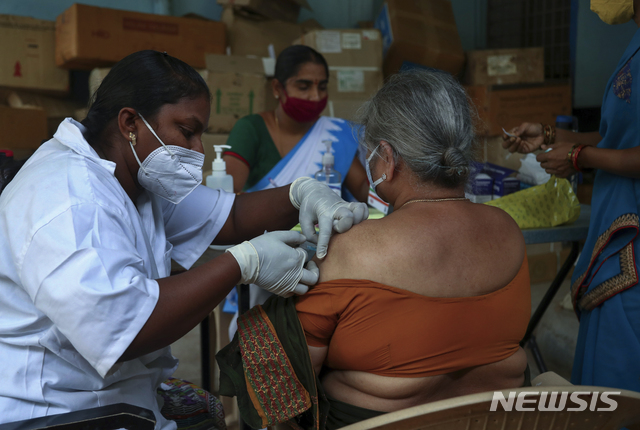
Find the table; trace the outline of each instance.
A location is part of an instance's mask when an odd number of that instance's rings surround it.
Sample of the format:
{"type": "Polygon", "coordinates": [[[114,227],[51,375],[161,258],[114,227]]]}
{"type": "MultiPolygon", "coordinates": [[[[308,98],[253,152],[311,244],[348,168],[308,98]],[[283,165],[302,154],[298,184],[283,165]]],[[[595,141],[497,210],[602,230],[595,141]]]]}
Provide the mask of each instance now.
{"type": "Polygon", "coordinates": [[[528,345],[532,353],[541,374],[547,371],[547,369],[536,342],[533,332],[538,324],[559,288],[564,281],[571,268],[575,263],[578,257],[580,249],[580,242],[586,239],[589,226],[591,210],[591,206],[580,204],[580,217],[572,224],[548,228],[526,229],[522,230],[526,244],[532,244],[556,242],[571,242],[571,250],[569,255],[558,272],[531,318],[525,334],[520,344],[522,346],[528,345]]]}

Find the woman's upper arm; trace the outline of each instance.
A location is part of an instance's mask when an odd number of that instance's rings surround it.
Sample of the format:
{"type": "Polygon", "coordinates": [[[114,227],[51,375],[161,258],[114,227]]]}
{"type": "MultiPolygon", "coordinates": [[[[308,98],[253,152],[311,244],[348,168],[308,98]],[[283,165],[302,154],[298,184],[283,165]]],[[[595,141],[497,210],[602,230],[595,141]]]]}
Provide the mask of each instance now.
{"type": "Polygon", "coordinates": [[[227,173],[233,177],[233,188],[234,192],[238,193],[242,191],[247,180],[249,176],[250,170],[248,164],[242,161],[238,158],[230,155],[226,155],[222,158],[225,160],[227,173]]]}

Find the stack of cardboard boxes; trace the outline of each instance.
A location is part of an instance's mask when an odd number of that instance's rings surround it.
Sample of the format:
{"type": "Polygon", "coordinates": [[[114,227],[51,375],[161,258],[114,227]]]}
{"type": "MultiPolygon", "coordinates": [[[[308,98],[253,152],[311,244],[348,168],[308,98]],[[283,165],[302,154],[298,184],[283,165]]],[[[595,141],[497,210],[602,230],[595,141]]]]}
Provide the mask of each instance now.
{"type": "Polygon", "coordinates": [[[464,64],[465,58],[460,38],[458,32],[450,0],[385,0],[373,26],[381,32],[383,40],[384,64],[384,74],[385,78],[399,71],[407,62],[444,70],[454,75],[460,72],[464,64]]]}
{"type": "Polygon", "coordinates": [[[0,15],[0,130],[0,149],[11,149],[16,159],[26,158],[48,137],[47,122],[47,112],[40,107],[15,101],[19,94],[14,91],[40,92],[51,95],[65,95],[69,89],[69,72],[55,67],[55,23],[26,17],[0,15]],[[13,100],[13,106],[9,103],[9,99],[13,100]]]}
{"type": "Polygon", "coordinates": [[[125,11],[75,4],[60,15],[55,22],[5,15],[0,16],[0,122],[3,132],[0,136],[0,148],[13,150],[16,159],[26,158],[45,140],[52,136],[61,120],[76,113],[85,103],[73,99],[69,95],[70,70],[90,70],[96,67],[110,66],[129,54],[144,49],[153,49],[170,53],[197,68],[205,68],[205,53],[224,53],[226,48],[225,24],[202,19],[185,18],[125,11]]]}
{"type": "Polygon", "coordinates": [[[375,29],[344,29],[342,30],[317,30],[306,34],[293,43],[310,46],[323,55],[328,64],[330,73],[328,89],[329,99],[323,115],[353,120],[359,107],[373,95],[383,84],[382,63],[382,39],[379,31],[375,29]]]}
{"type": "MultiPolygon", "coordinates": [[[[468,52],[463,82],[478,114],[477,130],[482,142],[483,175],[478,180],[485,188],[472,184],[473,189],[484,189],[488,195],[474,195],[470,197],[482,200],[494,199],[519,190],[518,180],[514,178],[515,173],[520,167],[523,155],[510,153],[502,147],[503,128],[508,131],[524,122],[555,124],[556,115],[571,115],[572,111],[570,82],[544,82],[543,48],[527,48],[473,51],[468,52]],[[487,181],[491,184],[490,188],[486,187],[487,181]]],[[[546,244],[527,245],[527,254],[531,283],[549,282],[553,280],[560,266],[569,253],[569,249],[563,247],[562,243],[550,243],[546,244]]]]}

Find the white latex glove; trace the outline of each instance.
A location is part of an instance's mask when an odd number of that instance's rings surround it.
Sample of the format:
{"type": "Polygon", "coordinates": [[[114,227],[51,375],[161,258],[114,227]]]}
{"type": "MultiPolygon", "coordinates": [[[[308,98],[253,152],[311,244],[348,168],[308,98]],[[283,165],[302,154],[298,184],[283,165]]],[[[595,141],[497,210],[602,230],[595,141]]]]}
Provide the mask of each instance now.
{"type": "Polygon", "coordinates": [[[328,245],[332,232],[332,228],[341,233],[350,229],[352,225],[357,224],[368,217],[368,206],[364,203],[354,202],[350,203],[345,201],[327,186],[309,177],[297,178],[291,185],[289,194],[292,205],[300,210],[299,219],[302,231],[309,241],[317,243],[317,250],[316,255],[321,259],[326,256],[328,245]],[[319,227],[319,232],[316,238],[315,227],[316,221],[319,227]]]}
{"type": "Polygon", "coordinates": [[[315,263],[310,262],[305,269],[303,268],[307,254],[303,249],[293,248],[289,245],[299,245],[307,239],[301,234],[294,231],[277,231],[267,233],[225,250],[234,256],[241,269],[241,284],[255,284],[268,291],[283,297],[288,297],[294,294],[305,294],[308,290],[308,286],[313,285],[318,281],[319,271],[315,263]]]}

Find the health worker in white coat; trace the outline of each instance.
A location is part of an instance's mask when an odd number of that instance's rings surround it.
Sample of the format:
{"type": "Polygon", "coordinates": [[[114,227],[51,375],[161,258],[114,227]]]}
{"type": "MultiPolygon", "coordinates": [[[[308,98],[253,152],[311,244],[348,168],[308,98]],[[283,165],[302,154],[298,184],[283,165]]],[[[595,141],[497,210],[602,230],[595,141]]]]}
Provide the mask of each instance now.
{"type": "Polygon", "coordinates": [[[366,205],[345,202],[327,187],[307,177],[285,187],[238,196],[201,186],[203,153],[201,137],[209,122],[210,92],[200,75],[184,62],[158,51],[140,51],[125,58],[113,67],[97,91],[86,119],[79,123],[69,118],[63,121],[52,139],[40,146],[0,195],[0,424],[118,403],[128,403],[154,411],[158,429],[175,429],[176,424],[161,417],[155,389],[178,368],[168,346],[194,328],[238,283],[255,284],[279,295],[302,294],[318,279],[316,267],[304,268],[305,252],[292,246],[314,237],[314,224],[319,223],[318,255],[325,255],[331,231],[344,231],[367,216],[366,205]],[[170,276],[170,259],[188,269],[211,244],[238,244],[221,256],[182,274],[170,276]],[[300,220],[305,235],[287,230],[294,226],[300,220]]]}

